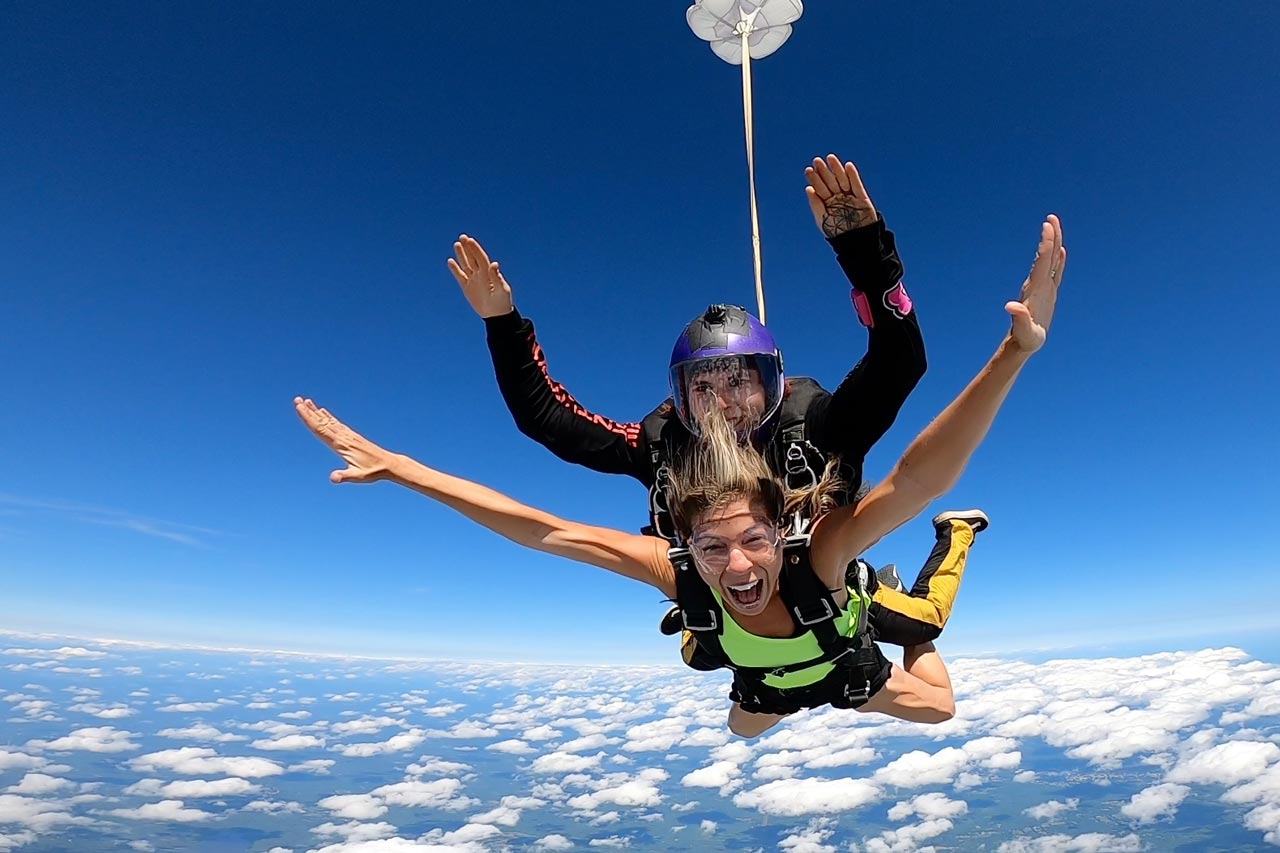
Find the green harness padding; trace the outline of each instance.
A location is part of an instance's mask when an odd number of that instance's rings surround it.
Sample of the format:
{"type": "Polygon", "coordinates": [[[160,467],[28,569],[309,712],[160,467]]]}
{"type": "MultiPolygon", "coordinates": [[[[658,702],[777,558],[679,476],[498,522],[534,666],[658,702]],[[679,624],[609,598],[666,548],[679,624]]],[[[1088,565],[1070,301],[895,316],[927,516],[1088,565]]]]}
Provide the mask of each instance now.
{"type": "Polygon", "coordinates": [[[766,638],[750,634],[727,617],[718,597],[697,574],[690,554],[685,549],[672,549],[670,556],[676,568],[677,599],[686,629],[697,639],[698,651],[688,663],[694,669],[706,670],[725,667],[736,673],[730,697],[749,712],[789,714],[802,708],[830,704],[840,707],[857,707],[865,702],[883,680],[884,658],[871,640],[867,616],[871,602],[856,560],[845,574],[849,600],[841,609],[811,567],[808,534],[799,534],[786,539],[778,592],[802,633],[792,638],[766,638]]]}

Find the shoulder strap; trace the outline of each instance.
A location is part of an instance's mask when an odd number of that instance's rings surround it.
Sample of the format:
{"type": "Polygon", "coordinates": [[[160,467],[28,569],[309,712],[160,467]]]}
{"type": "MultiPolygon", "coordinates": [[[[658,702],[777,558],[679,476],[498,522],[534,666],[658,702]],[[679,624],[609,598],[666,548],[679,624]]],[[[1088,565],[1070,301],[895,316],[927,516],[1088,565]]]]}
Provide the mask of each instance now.
{"type": "Polygon", "coordinates": [[[703,652],[727,668],[734,668],[720,641],[723,631],[724,614],[710,589],[697,574],[691,554],[686,548],[672,548],[667,555],[675,568],[676,596],[685,629],[693,634],[703,652]]]}
{"type": "Polygon", "coordinates": [[[642,534],[660,537],[677,546],[681,544],[670,514],[668,499],[670,484],[670,468],[674,444],[683,426],[672,416],[673,410],[668,400],[647,415],[641,422],[641,433],[648,459],[650,473],[649,496],[649,525],[642,529],[642,534]]]}
{"type": "Polygon", "coordinates": [[[840,613],[829,591],[813,571],[810,558],[809,535],[802,534],[789,537],[784,548],[784,561],[779,583],[779,591],[800,628],[812,631],[827,660],[833,660],[849,650],[849,640],[839,634],[834,621],[840,613]]]}

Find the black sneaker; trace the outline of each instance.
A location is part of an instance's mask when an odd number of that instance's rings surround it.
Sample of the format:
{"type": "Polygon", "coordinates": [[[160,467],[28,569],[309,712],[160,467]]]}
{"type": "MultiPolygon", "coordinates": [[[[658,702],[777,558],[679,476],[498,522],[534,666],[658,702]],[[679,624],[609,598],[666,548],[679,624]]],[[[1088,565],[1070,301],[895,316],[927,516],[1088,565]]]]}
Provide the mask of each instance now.
{"type": "Polygon", "coordinates": [[[895,564],[890,563],[876,571],[877,578],[880,584],[890,589],[900,592],[905,592],[905,586],[897,573],[895,564]]]}
{"type": "Polygon", "coordinates": [[[680,634],[684,629],[683,618],[681,608],[677,605],[673,605],[660,621],[660,630],[662,634],[670,636],[680,634]]]}
{"type": "Polygon", "coordinates": [[[954,520],[962,521],[968,524],[976,534],[987,528],[990,523],[989,519],[983,511],[978,509],[951,511],[940,513],[931,520],[935,528],[954,520]]]}

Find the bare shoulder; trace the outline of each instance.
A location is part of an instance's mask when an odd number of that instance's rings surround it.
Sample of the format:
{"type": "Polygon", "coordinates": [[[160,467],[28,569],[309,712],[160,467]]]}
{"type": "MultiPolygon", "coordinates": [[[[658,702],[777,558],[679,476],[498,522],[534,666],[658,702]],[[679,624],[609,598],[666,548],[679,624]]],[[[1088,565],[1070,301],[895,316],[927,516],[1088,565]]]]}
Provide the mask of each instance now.
{"type": "Polygon", "coordinates": [[[810,562],[814,572],[827,589],[841,589],[844,585],[845,568],[852,557],[846,558],[837,533],[842,525],[838,509],[816,519],[810,531],[810,562]]]}

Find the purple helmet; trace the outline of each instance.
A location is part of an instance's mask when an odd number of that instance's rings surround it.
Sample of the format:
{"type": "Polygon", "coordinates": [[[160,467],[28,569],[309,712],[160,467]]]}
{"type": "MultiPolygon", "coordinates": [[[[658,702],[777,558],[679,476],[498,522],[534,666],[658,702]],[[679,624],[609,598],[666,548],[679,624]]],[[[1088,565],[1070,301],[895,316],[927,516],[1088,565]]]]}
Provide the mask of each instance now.
{"type": "Polygon", "coordinates": [[[715,304],[688,324],[675,343],[670,361],[669,380],[676,412],[682,423],[694,434],[698,433],[695,411],[699,395],[717,396],[734,426],[745,436],[768,423],[781,406],[784,384],[782,357],[773,337],[761,322],[740,306],[715,304]]]}

